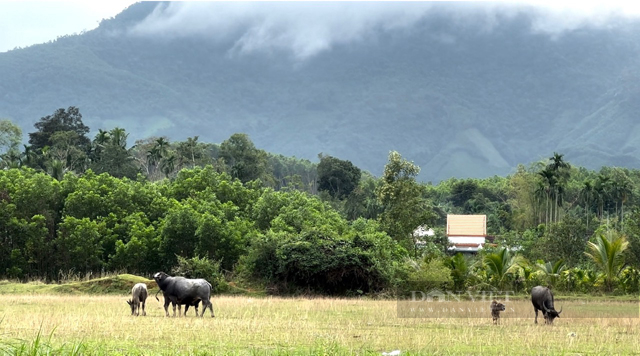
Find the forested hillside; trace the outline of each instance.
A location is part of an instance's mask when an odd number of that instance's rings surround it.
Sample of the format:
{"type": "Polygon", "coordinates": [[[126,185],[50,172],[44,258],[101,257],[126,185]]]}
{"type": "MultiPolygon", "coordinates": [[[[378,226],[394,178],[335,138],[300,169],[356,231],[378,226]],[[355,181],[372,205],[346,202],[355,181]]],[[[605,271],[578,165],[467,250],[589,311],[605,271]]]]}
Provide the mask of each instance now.
{"type": "Polygon", "coordinates": [[[348,160],[321,154],[319,163],[270,153],[254,145],[248,135],[236,132],[220,144],[202,142],[197,135],[178,142],[162,137],[148,137],[131,146],[125,129],[99,130],[92,139],[77,107],[68,107],[41,118],[29,134],[28,144],[20,145],[21,129],[6,119],[0,125],[0,171],[0,278],[57,280],[103,272],[125,272],[148,276],[162,269],[178,275],[203,277],[213,282],[220,293],[239,286],[273,294],[308,293],[339,295],[381,294],[391,296],[430,288],[525,291],[540,283],[571,292],[637,293],[640,289],[640,170],[609,166],[594,171],[573,164],[557,152],[540,161],[519,165],[513,174],[482,179],[447,179],[435,185],[417,180],[421,168],[396,151],[390,151],[380,177],[372,176],[348,160]],[[492,243],[475,256],[452,255],[444,232],[447,214],[485,214],[492,243]],[[413,232],[419,226],[436,230],[433,237],[418,237],[413,232]]]}
{"type": "Polygon", "coordinates": [[[398,151],[422,168],[419,180],[436,182],[454,177],[486,177],[514,173],[518,164],[542,160],[555,151],[563,153],[570,162],[596,170],[603,166],[640,167],[640,127],[638,123],[640,24],[633,19],[622,19],[609,26],[588,26],[553,34],[536,29],[536,11],[488,19],[481,11],[467,13],[464,21],[452,20],[451,4],[435,4],[410,26],[395,28],[376,27],[360,40],[335,44],[328,49],[301,59],[283,49],[247,53],[235,50],[245,29],[238,25],[237,33],[213,39],[201,35],[167,36],[148,31],[133,31],[152,14],[170,17],[179,5],[145,2],[133,5],[115,18],[103,21],[97,29],[49,43],[0,53],[0,118],[12,120],[28,133],[39,118],[57,108],[78,107],[92,131],[124,128],[132,140],[164,136],[173,141],[182,141],[197,134],[201,142],[220,143],[238,131],[249,135],[255,144],[268,152],[315,161],[319,153],[347,160],[379,177],[391,151],[398,151]]]}

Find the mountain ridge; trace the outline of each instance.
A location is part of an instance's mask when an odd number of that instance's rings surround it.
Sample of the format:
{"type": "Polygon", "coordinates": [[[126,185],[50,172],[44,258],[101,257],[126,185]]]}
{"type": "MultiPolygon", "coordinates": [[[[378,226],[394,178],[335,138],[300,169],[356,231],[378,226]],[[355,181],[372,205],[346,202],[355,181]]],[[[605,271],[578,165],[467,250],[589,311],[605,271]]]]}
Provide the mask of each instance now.
{"type": "Polygon", "coordinates": [[[0,53],[0,115],[20,124],[24,132],[32,132],[35,121],[60,107],[77,106],[91,130],[124,127],[134,140],[162,134],[175,141],[198,135],[202,142],[220,142],[237,132],[247,133],[257,146],[270,152],[314,160],[320,152],[352,161],[355,165],[379,176],[391,150],[395,150],[421,167],[420,180],[437,181],[451,177],[483,177],[509,174],[517,166],[562,152],[570,162],[594,169],[607,164],[640,169],[640,141],[633,138],[640,128],[633,120],[639,107],[638,65],[640,22],[629,21],[612,28],[583,28],[556,36],[531,31],[532,19],[522,14],[503,19],[489,31],[474,23],[461,26],[447,22],[447,16],[437,11],[408,28],[391,31],[375,29],[369,37],[350,43],[340,43],[301,61],[279,48],[266,53],[237,53],[230,50],[238,46],[230,39],[212,40],[195,35],[178,38],[159,38],[131,34],[129,30],[161,5],[167,12],[168,4],[138,3],[93,30],[77,36],[66,36],[51,43],[0,53]]]}

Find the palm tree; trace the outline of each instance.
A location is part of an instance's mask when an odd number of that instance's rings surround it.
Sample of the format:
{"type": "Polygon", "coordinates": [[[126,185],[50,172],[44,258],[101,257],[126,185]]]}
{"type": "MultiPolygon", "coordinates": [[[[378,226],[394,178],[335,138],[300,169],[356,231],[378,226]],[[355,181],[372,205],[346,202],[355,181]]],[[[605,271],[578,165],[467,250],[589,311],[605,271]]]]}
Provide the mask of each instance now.
{"type": "Polygon", "coordinates": [[[587,179],[583,183],[583,187],[581,190],[580,195],[584,203],[585,209],[584,207],[586,218],[586,227],[588,232],[589,220],[589,209],[591,205],[592,201],[592,197],[595,191],[593,182],[587,179]]]}
{"type": "Polygon", "coordinates": [[[629,180],[626,180],[622,181],[619,187],[620,191],[619,190],[621,202],[621,225],[624,232],[624,203],[631,197],[633,193],[632,184],[629,180]]]}
{"type": "Polygon", "coordinates": [[[616,209],[616,215],[618,212],[618,203],[620,203],[620,223],[624,228],[624,206],[625,202],[629,199],[632,193],[632,183],[626,173],[621,169],[615,168],[612,175],[611,184],[610,189],[612,198],[615,199],[616,209]]]}
{"type": "Polygon", "coordinates": [[[554,152],[553,156],[548,159],[552,162],[546,168],[550,170],[555,178],[555,181],[553,193],[555,196],[555,221],[557,222],[559,218],[559,209],[562,204],[562,194],[564,191],[564,186],[569,178],[569,174],[570,164],[564,161],[563,156],[565,155],[554,152]]]}
{"type": "Polygon", "coordinates": [[[107,144],[110,139],[109,134],[110,133],[104,130],[100,129],[99,128],[99,132],[96,135],[93,142],[97,145],[103,146],[107,144]]]}
{"type": "Polygon", "coordinates": [[[502,248],[502,249],[494,253],[486,255],[483,260],[484,264],[488,269],[488,273],[499,287],[503,288],[505,284],[507,276],[515,272],[519,269],[525,260],[519,255],[511,255],[510,251],[506,248],[502,248]]]}
{"type": "Polygon", "coordinates": [[[49,162],[48,172],[50,176],[59,181],[61,181],[66,171],[64,164],[61,160],[57,159],[54,159],[49,162]]]}
{"type": "Polygon", "coordinates": [[[161,167],[161,171],[164,173],[166,178],[169,178],[169,176],[175,169],[176,158],[177,158],[174,152],[170,152],[167,156],[162,159],[160,163],[161,167]]]}
{"type": "Polygon", "coordinates": [[[556,177],[553,171],[548,167],[537,173],[542,179],[542,185],[546,197],[545,212],[545,223],[548,225],[551,220],[552,216],[551,201],[551,196],[555,190],[556,182],[556,177]]]}
{"type": "Polygon", "coordinates": [[[24,149],[21,160],[22,165],[30,167],[33,167],[37,158],[37,154],[33,149],[31,145],[23,145],[24,149]]]}
{"type": "Polygon", "coordinates": [[[117,127],[116,127],[109,132],[111,144],[118,146],[122,148],[126,148],[126,141],[128,137],[128,135],[125,130],[125,129],[117,127]]]}
{"type": "Polygon", "coordinates": [[[169,142],[163,137],[161,137],[157,139],[156,140],[154,148],[157,148],[161,155],[161,156],[165,156],[167,153],[169,146],[169,142]]]}
{"type": "Polygon", "coordinates": [[[189,137],[187,139],[186,145],[191,156],[191,162],[192,166],[195,166],[195,162],[196,156],[199,156],[199,154],[196,154],[196,152],[198,144],[198,136],[194,136],[193,138],[189,137]]]}
{"type": "Polygon", "coordinates": [[[599,206],[599,216],[601,220],[604,215],[604,211],[605,203],[607,203],[610,197],[611,185],[611,178],[601,173],[598,176],[594,185],[594,189],[599,206]]]}
{"type": "Polygon", "coordinates": [[[555,285],[560,275],[567,267],[563,259],[561,259],[553,263],[549,262],[543,263],[543,261],[538,261],[536,264],[537,269],[543,272],[545,275],[549,284],[553,286],[555,285]]]}
{"type": "Polygon", "coordinates": [[[588,252],[585,252],[602,271],[604,275],[605,285],[608,291],[612,290],[613,284],[615,279],[624,267],[624,253],[629,245],[626,235],[619,235],[612,230],[605,235],[603,232],[596,236],[596,243],[588,242],[588,252]]]}

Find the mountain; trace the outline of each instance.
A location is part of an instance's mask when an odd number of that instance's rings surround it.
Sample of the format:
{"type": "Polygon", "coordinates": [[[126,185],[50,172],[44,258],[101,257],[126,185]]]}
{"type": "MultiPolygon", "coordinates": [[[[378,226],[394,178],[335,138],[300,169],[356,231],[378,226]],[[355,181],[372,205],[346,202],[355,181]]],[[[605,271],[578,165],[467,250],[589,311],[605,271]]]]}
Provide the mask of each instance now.
{"type": "Polygon", "coordinates": [[[452,15],[466,3],[431,3],[405,25],[387,26],[389,20],[352,33],[335,24],[327,29],[314,22],[288,33],[276,24],[252,26],[247,18],[227,19],[230,24],[224,31],[210,24],[201,32],[197,19],[170,27],[179,19],[182,3],[139,2],[115,17],[102,22],[97,29],[48,43],[0,53],[0,118],[8,118],[19,124],[25,133],[34,132],[33,123],[61,107],[78,106],[85,122],[93,131],[123,126],[133,139],[164,135],[175,141],[198,135],[201,142],[221,142],[236,132],[247,133],[256,146],[270,152],[314,160],[320,152],[351,161],[357,166],[379,176],[392,149],[421,167],[420,179],[434,182],[452,177],[483,177],[509,174],[519,164],[533,162],[560,151],[570,163],[596,169],[604,165],[640,168],[640,121],[636,119],[640,108],[640,20],[625,17],[606,25],[577,27],[554,32],[540,28],[540,15],[534,8],[508,12],[464,11],[464,16],[452,15]],[[301,31],[333,33],[332,37],[296,37],[301,31]]]}

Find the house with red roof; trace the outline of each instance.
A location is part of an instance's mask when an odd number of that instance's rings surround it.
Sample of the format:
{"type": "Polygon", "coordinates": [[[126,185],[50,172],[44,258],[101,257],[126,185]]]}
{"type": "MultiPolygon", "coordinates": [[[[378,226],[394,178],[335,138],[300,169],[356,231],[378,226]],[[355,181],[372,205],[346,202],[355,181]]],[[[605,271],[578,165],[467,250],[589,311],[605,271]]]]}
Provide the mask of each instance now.
{"type": "Polygon", "coordinates": [[[454,252],[473,253],[477,253],[488,241],[493,240],[487,236],[486,221],[486,215],[467,215],[447,214],[447,220],[446,235],[451,245],[450,250],[454,252]]]}

